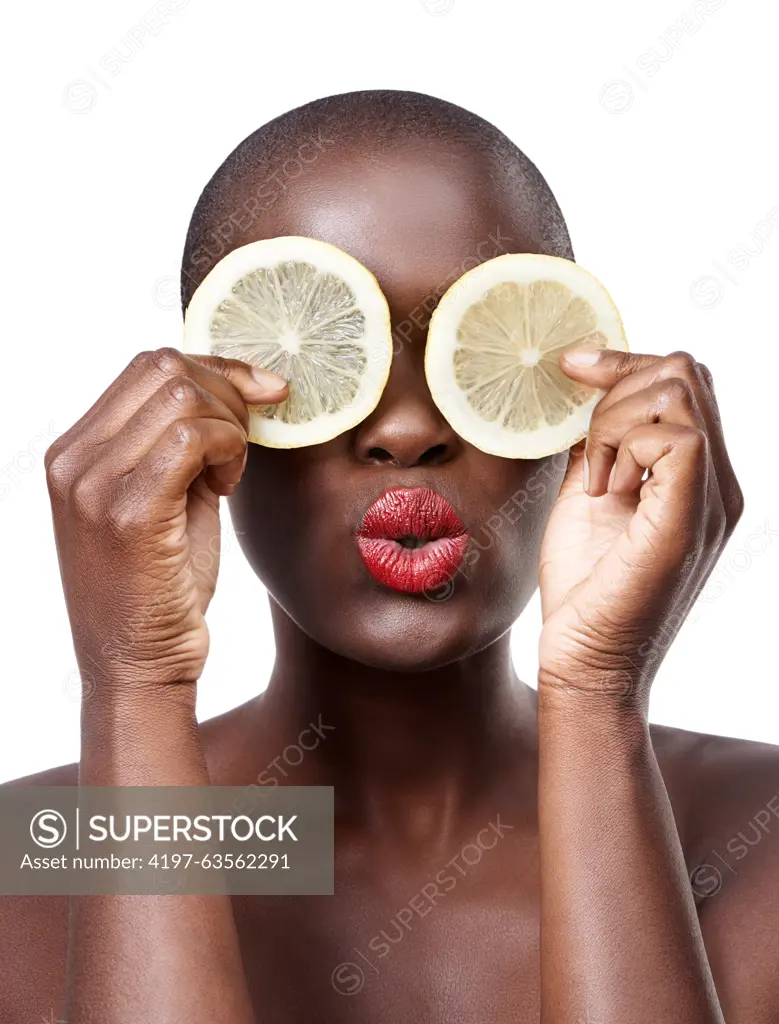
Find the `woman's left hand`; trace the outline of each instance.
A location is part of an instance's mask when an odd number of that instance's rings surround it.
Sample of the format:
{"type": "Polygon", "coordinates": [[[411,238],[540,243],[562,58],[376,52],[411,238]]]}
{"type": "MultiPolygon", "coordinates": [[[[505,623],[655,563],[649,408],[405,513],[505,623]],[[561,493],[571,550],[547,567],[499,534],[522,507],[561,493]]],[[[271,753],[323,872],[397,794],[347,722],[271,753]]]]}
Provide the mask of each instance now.
{"type": "Polygon", "coordinates": [[[567,375],[587,386],[607,391],[595,410],[587,439],[572,449],[568,469],[544,537],[539,570],[544,624],[540,644],[540,686],[636,699],[644,709],[654,673],[742,514],[743,497],[727,454],[710,372],[691,356],[680,351],[664,357],[607,351],[584,353],[582,358],[597,357],[589,366],[565,357],[560,363],[567,375]]]}

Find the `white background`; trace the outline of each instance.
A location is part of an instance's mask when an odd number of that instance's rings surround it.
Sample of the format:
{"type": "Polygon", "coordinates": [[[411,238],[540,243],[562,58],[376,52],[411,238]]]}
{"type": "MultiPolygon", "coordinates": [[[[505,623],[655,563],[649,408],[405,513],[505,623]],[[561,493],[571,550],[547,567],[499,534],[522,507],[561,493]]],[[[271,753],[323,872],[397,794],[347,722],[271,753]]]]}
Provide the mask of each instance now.
{"type": "MultiPolygon", "coordinates": [[[[713,370],[735,463],[747,498],[745,514],[701,601],[667,658],[653,693],[654,720],[697,730],[779,742],[775,582],[779,568],[779,502],[776,481],[777,284],[779,267],[779,153],[776,140],[776,12],[766,0],[660,0],[639,4],[616,0],[520,3],[515,0],[305,0],[253,3],[243,0],[111,0],[50,1],[12,7],[4,20],[5,125],[2,342],[5,349],[0,441],[0,526],[4,671],[0,699],[0,780],[76,759],[78,747],[78,682],[58,573],[41,454],[50,440],[80,416],[137,351],[180,342],[177,274],[188,217],[202,186],[227,153],[261,122],[312,98],[358,88],[405,88],[436,94],[479,112],[509,134],[546,174],[567,216],[578,260],[604,281],[620,307],[634,351],[691,350],[713,370]]],[[[202,718],[246,699],[264,686],[274,652],[264,593],[229,535],[222,577],[209,617],[214,644],[199,698],[202,718]]],[[[515,631],[516,658],[521,676],[532,680],[539,618],[536,602],[515,631]]]]}

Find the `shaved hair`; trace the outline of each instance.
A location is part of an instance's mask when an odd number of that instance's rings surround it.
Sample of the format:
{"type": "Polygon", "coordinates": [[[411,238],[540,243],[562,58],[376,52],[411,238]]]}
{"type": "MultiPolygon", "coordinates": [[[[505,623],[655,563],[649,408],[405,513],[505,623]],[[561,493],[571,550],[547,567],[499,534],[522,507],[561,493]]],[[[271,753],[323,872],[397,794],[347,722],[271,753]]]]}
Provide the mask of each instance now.
{"type": "Polygon", "coordinates": [[[182,259],[181,298],[184,311],[199,283],[222,257],[242,243],[241,239],[299,176],[317,173],[314,166],[322,154],[338,146],[348,146],[381,158],[402,143],[430,143],[477,159],[488,180],[503,194],[526,224],[538,252],[573,259],[573,250],[564,217],[549,185],[530,159],[498,128],[477,115],[447,101],[414,92],[379,90],[352,92],[316,100],[273,119],[243,140],[218,168],[201,193],[191,217],[182,259]]]}

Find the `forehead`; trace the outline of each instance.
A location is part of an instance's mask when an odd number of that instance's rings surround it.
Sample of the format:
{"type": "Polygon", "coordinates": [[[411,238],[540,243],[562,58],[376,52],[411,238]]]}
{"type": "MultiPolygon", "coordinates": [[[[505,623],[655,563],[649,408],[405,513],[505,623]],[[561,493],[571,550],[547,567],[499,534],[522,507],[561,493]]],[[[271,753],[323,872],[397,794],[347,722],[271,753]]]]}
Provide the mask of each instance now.
{"type": "Polygon", "coordinates": [[[391,306],[401,311],[418,304],[422,295],[436,300],[450,284],[470,268],[504,252],[535,251],[534,242],[505,189],[498,186],[480,155],[457,147],[439,145],[427,140],[373,151],[337,144],[322,152],[316,162],[286,161],[271,176],[260,174],[242,184],[234,198],[237,203],[264,184],[268,194],[262,210],[235,244],[282,235],[305,235],[342,247],[374,273],[391,306]]]}

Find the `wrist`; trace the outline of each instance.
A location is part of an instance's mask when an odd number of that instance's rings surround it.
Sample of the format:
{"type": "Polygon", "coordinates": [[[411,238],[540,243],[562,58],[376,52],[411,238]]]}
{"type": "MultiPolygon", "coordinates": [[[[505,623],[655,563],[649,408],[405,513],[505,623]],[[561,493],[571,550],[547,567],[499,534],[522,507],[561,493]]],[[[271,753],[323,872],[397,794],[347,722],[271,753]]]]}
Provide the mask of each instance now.
{"type": "Polygon", "coordinates": [[[196,717],[194,684],[142,686],[120,688],[104,679],[102,685],[95,688],[89,700],[83,701],[81,719],[81,750],[79,782],[83,785],[193,785],[208,784],[196,717]]]}
{"type": "Polygon", "coordinates": [[[116,717],[142,724],[164,728],[163,721],[185,721],[194,716],[197,693],[196,683],[188,680],[174,683],[161,681],[150,676],[148,672],[136,672],[124,666],[120,668],[110,667],[90,676],[82,675],[82,723],[93,716],[104,718],[116,717]]]}
{"type": "Polygon", "coordinates": [[[564,689],[539,680],[538,705],[539,763],[541,773],[562,771],[578,784],[594,784],[601,793],[633,789],[636,778],[645,777],[655,758],[649,727],[648,716],[643,708],[628,700],[617,700],[599,693],[577,689],[564,689]]]}
{"type": "Polygon", "coordinates": [[[650,688],[666,647],[648,633],[649,624],[632,626],[586,621],[574,606],[565,605],[545,622],[539,641],[539,686],[543,686],[551,693],[559,693],[567,699],[574,699],[576,695],[591,696],[593,704],[602,698],[605,705],[627,708],[646,708],[650,688]]]}
{"type": "Polygon", "coordinates": [[[541,668],[538,675],[538,708],[539,718],[571,721],[588,725],[597,722],[606,730],[612,726],[622,731],[632,724],[639,732],[648,727],[648,701],[649,685],[638,674],[622,670],[557,674],[541,668]]]}

